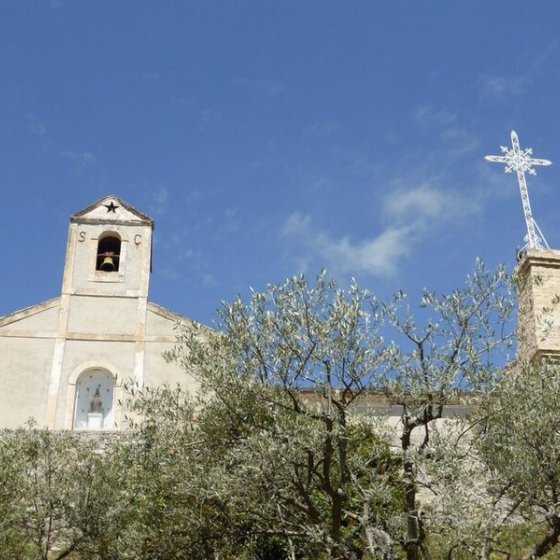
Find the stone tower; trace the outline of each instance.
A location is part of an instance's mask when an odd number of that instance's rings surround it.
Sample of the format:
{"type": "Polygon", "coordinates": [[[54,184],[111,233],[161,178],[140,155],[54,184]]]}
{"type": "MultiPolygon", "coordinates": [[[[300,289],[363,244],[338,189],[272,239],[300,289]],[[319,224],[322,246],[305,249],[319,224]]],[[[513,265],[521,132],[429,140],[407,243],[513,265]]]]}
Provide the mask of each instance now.
{"type": "Polygon", "coordinates": [[[0,318],[0,381],[5,399],[0,411],[0,427],[17,427],[31,417],[41,426],[57,429],[112,430],[121,428],[126,412],[122,406],[126,385],[143,386],[180,385],[189,390],[196,390],[196,381],[176,364],[166,362],[164,355],[176,342],[176,327],[192,325],[189,320],[148,301],[152,253],[153,221],[117,197],[108,196],[72,216],[70,222],[61,296],[0,318]]]}
{"type": "MultiPolygon", "coordinates": [[[[100,354],[107,363],[115,363],[115,358],[130,356],[130,344],[126,344],[126,349],[120,344],[134,341],[134,348],[132,370],[134,383],[143,386],[144,358],[144,345],[147,303],[151,266],[151,256],[153,221],[115,196],[108,196],[72,216],[70,222],[56,338],[49,384],[49,398],[47,408],[47,425],[55,425],[60,423],[56,418],[56,406],[65,355],[77,351],[84,353],[82,341],[89,340],[104,342],[105,350],[100,354]]],[[[103,379],[92,378],[91,387],[85,387],[88,393],[95,390],[103,379]]],[[[100,359],[99,345],[92,344],[92,350],[96,359],[100,359]]],[[[84,409],[88,407],[87,395],[82,397],[84,409]]],[[[118,423],[118,418],[111,418],[109,422],[118,423]]],[[[72,421],[65,419],[65,425],[72,421]]]]}
{"type": "Polygon", "coordinates": [[[521,362],[534,362],[544,358],[560,358],[560,251],[547,249],[533,250],[529,249],[519,263],[516,273],[519,290],[519,296],[518,357],[521,362]]]}

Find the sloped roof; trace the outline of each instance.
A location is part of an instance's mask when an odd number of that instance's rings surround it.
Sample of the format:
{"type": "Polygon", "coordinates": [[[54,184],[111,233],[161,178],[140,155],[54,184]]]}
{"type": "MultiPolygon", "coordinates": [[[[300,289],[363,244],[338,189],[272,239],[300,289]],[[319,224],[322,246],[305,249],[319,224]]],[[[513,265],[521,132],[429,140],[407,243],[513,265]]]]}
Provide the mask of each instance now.
{"type": "Polygon", "coordinates": [[[127,223],[140,223],[154,227],[154,221],[149,217],[136,209],[115,195],[109,195],[99,200],[86,208],[76,213],[71,216],[71,222],[77,222],[82,223],[86,222],[93,223],[101,222],[108,223],[116,223],[120,222],[127,223]]]}
{"type": "MultiPolygon", "coordinates": [[[[41,303],[16,311],[4,316],[0,317],[0,328],[7,326],[11,324],[28,318],[58,306],[60,303],[60,297],[55,297],[41,303]]],[[[147,301],[147,311],[154,313],[175,324],[190,325],[194,323],[194,321],[171,310],[149,301],[147,301]]],[[[204,331],[209,333],[216,332],[204,325],[199,325],[204,331]]]]}
{"type": "Polygon", "coordinates": [[[198,324],[203,331],[210,333],[215,333],[215,330],[194,320],[179,314],[169,309],[154,303],[155,302],[147,301],[147,308],[148,310],[177,324],[187,325],[191,325],[194,323],[198,324]]]}
{"type": "Polygon", "coordinates": [[[38,304],[27,307],[4,316],[0,317],[0,328],[10,324],[45,311],[59,305],[60,301],[60,297],[55,297],[38,304]]]}

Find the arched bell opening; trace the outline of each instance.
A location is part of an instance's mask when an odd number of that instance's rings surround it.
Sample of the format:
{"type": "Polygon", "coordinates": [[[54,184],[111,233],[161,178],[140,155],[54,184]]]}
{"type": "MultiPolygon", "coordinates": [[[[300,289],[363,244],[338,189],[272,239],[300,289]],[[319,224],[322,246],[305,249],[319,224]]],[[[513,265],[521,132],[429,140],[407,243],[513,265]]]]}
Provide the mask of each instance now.
{"type": "Polygon", "coordinates": [[[119,270],[121,247],[121,239],[115,235],[111,234],[100,239],[98,243],[96,265],[96,270],[106,272],[113,272],[119,270]]]}

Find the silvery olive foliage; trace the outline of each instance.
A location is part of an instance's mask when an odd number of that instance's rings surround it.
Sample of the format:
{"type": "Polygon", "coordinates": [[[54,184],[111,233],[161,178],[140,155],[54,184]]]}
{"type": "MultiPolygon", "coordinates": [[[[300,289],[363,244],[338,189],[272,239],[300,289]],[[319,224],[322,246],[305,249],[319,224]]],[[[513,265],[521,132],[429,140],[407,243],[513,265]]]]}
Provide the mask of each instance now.
{"type": "Polygon", "coordinates": [[[103,452],[104,444],[102,440],[78,436],[70,432],[54,432],[38,428],[31,423],[28,427],[13,431],[5,430],[0,436],[0,557],[27,560],[61,560],[65,558],[118,558],[108,551],[113,548],[118,535],[120,509],[118,505],[118,473],[107,463],[103,452]]]}
{"type": "Polygon", "coordinates": [[[502,496],[519,522],[544,527],[539,536],[524,557],[528,560],[542,557],[558,546],[560,539],[560,372],[557,363],[549,362],[536,367],[529,364],[519,364],[505,373],[498,395],[489,401],[487,413],[479,427],[476,443],[478,452],[490,476],[492,494],[502,496]]]}
{"type": "Polygon", "coordinates": [[[247,513],[253,535],[276,540],[286,555],[294,557],[358,558],[367,551],[380,557],[393,558],[395,543],[390,533],[387,513],[399,510],[402,497],[399,487],[389,484],[388,472],[398,479],[398,466],[391,453],[388,443],[376,434],[371,422],[354,419],[352,411],[386,362],[386,347],[381,333],[383,308],[373,296],[354,285],[347,291],[337,289],[333,281],[322,275],[312,287],[303,277],[291,279],[279,286],[271,286],[266,293],[253,293],[250,303],[246,304],[239,299],[220,308],[220,335],[207,337],[203,333],[191,330],[184,333],[171,358],[180,362],[199,379],[204,392],[200,418],[201,429],[227,435],[216,442],[220,455],[227,465],[223,473],[229,485],[238,485],[248,499],[241,506],[247,513]]]}
{"type": "Polygon", "coordinates": [[[70,558],[164,560],[444,559],[536,558],[553,549],[558,539],[557,482],[559,380],[551,371],[503,367],[511,362],[513,338],[511,316],[515,300],[507,274],[500,268],[490,272],[480,262],[461,288],[443,296],[426,290],[416,305],[400,292],[386,302],[354,284],[343,290],[323,273],[313,283],[300,276],[220,306],[216,330],[198,326],[179,331],[177,344],[168,356],[198,380],[199,392],[194,396],[179,388],[129,389],[127,402],[129,429],[122,435],[100,440],[30,429],[3,433],[0,438],[0,557],[30,559],[70,558]],[[517,545],[522,529],[524,545],[517,545]]]}
{"type": "Polygon", "coordinates": [[[432,442],[434,429],[446,414],[453,417],[454,411],[463,417],[470,409],[470,404],[464,401],[464,395],[484,394],[496,388],[502,367],[511,358],[510,350],[514,340],[510,318],[514,305],[512,285],[504,267],[491,272],[479,261],[474,271],[467,279],[463,288],[439,296],[429,291],[424,291],[420,310],[413,311],[406,303],[406,297],[401,293],[397,293],[392,304],[386,306],[386,321],[390,324],[394,338],[388,346],[388,365],[382,376],[375,379],[373,388],[384,393],[389,401],[401,407],[401,420],[397,428],[399,435],[405,499],[404,516],[406,520],[406,531],[402,541],[407,560],[416,560],[429,555],[426,546],[427,528],[431,523],[428,508],[423,508],[418,500],[419,488],[431,486],[424,474],[435,457],[441,454],[441,444],[451,443],[451,436],[432,442]]]}
{"type": "MultiPolygon", "coordinates": [[[[434,524],[429,520],[430,508],[423,508],[417,496],[422,487],[430,488],[427,465],[436,455],[430,434],[450,404],[458,404],[464,392],[492,390],[513,338],[509,321],[513,305],[509,279],[502,268],[490,273],[480,262],[462,289],[440,297],[426,290],[419,309],[410,307],[404,294],[398,293],[391,302],[382,302],[353,284],[348,290],[337,289],[334,282],[322,274],[312,286],[304,277],[293,278],[262,293],[253,293],[248,304],[238,299],[220,308],[219,336],[207,337],[196,331],[185,332],[171,357],[197,376],[203,388],[209,388],[203,408],[212,417],[233,422],[232,464],[243,452],[245,459],[231,471],[242,481],[262,481],[260,504],[257,518],[264,533],[277,532],[290,546],[297,558],[299,543],[317,543],[326,558],[370,557],[415,559],[429,556],[426,530],[434,524]],[[400,421],[388,431],[379,418],[383,406],[374,404],[376,394],[399,411],[400,421]],[[356,430],[361,430],[362,445],[357,445],[356,430]]],[[[440,438],[438,450],[446,441],[440,438]]]]}
{"type": "Polygon", "coordinates": [[[454,431],[433,435],[439,440],[433,449],[435,460],[427,464],[434,498],[430,504],[432,532],[441,535],[447,557],[452,558],[465,550],[476,559],[508,558],[528,560],[545,557],[556,558],[560,536],[560,377],[557,363],[547,362],[536,365],[513,363],[506,369],[495,391],[482,395],[473,403],[471,416],[456,424],[454,431]]]}

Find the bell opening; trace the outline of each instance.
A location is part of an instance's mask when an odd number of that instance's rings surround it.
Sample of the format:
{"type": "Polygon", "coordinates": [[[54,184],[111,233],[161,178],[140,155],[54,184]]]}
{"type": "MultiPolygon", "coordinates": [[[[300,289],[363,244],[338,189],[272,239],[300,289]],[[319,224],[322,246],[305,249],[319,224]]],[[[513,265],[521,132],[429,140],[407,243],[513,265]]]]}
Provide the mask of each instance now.
{"type": "Polygon", "coordinates": [[[121,242],[119,238],[112,236],[108,236],[99,240],[97,253],[96,270],[106,272],[111,272],[118,271],[119,269],[121,242]]]}

